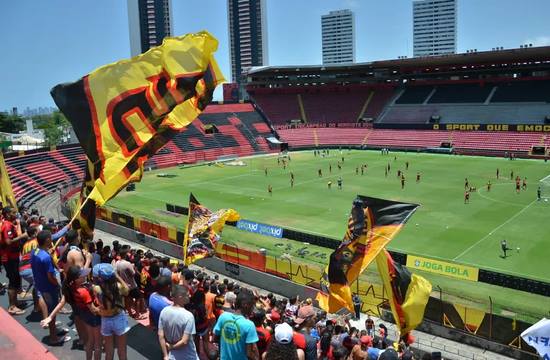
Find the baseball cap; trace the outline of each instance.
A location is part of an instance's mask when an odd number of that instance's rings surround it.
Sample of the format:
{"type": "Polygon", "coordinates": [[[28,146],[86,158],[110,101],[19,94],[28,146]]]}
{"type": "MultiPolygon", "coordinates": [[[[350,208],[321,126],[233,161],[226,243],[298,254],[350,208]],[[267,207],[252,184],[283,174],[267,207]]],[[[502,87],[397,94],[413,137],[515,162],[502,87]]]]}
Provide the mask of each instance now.
{"type": "Polygon", "coordinates": [[[293,336],[293,332],[292,328],[289,324],[285,323],[284,323],[277,325],[275,328],[275,338],[279,343],[284,344],[288,344],[292,342],[293,336]]]}
{"type": "Polygon", "coordinates": [[[94,277],[97,277],[103,280],[108,280],[115,276],[115,273],[113,268],[111,264],[105,263],[101,263],[94,266],[92,271],[94,277]]]}
{"type": "Polygon", "coordinates": [[[310,318],[316,315],[316,312],[312,305],[305,305],[307,306],[302,306],[298,311],[297,318],[293,321],[298,325],[302,323],[309,318],[310,318]]]}
{"type": "Polygon", "coordinates": [[[368,345],[370,346],[372,343],[372,338],[370,336],[366,335],[365,335],[360,338],[360,340],[361,344],[368,345]]]}

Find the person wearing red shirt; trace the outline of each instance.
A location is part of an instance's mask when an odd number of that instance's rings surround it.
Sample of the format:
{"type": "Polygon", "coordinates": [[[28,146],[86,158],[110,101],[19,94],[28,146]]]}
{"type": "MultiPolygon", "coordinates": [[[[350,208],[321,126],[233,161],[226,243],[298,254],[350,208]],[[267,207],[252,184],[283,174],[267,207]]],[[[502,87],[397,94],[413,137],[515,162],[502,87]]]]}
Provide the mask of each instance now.
{"type": "Polygon", "coordinates": [[[1,229],[1,246],[2,250],[1,255],[1,260],[3,265],[6,270],[6,274],[9,280],[8,291],[9,304],[8,311],[11,315],[21,315],[26,312],[17,306],[17,294],[21,287],[21,278],[19,273],[20,241],[27,239],[27,234],[22,234],[19,221],[16,217],[17,212],[14,208],[6,207],[2,210],[4,219],[1,229]]]}
{"type": "Polygon", "coordinates": [[[265,328],[264,324],[266,316],[265,311],[261,308],[256,307],[253,311],[250,319],[254,322],[259,341],[257,343],[260,359],[266,350],[271,340],[271,333],[265,328]]]}

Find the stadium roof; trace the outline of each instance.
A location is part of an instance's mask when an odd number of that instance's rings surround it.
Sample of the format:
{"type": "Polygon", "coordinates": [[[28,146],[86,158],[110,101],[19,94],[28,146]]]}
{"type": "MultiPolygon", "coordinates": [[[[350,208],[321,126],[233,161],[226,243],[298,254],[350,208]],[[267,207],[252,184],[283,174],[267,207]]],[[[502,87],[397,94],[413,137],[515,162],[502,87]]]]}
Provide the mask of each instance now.
{"type": "Polygon", "coordinates": [[[460,66],[475,64],[500,63],[514,63],[540,61],[550,61],[550,46],[543,47],[534,47],[467,53],[428,57],[420,57],[401,59],[385,60],[369,62],[331,65],[302,65],[280,66],[265,66],[252,68],[246,73],[249,75],[256,74],[277,72],[296,71],[317,72],[322,71],[357,70],[364,68],[406,68],[460,66]]]}

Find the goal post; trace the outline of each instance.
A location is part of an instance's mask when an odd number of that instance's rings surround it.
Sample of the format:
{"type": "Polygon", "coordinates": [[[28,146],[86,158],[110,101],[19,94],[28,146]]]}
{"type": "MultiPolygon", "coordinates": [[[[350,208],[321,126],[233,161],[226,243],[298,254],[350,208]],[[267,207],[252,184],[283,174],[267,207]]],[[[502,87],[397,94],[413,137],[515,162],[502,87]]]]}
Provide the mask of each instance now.
{"type": "Polygon", "coordinates": [[[549,198],[550,200],[550,175],[547,176],[542,179],[540,181],[539,179],[540,198],[546,200],[547,202],[549,198]]]}

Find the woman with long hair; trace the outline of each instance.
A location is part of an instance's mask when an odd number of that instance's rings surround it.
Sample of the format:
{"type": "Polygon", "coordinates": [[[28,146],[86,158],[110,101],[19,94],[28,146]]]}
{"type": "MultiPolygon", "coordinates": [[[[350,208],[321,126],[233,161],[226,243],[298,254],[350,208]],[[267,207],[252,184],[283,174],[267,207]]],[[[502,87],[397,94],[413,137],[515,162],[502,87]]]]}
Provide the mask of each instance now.
{"type": "Polygon", "coordinates": [[[101,334],[105,341],[105,348],[106,360],[113,360],[114,354],[114,343],[116,343],[118,358],[121,360],[127,360],[127,342],[126,335],[130,328],[128,324],[127,314],[125,310],[124,299],[129,293],[129,289],[125,282],[117,275],[111,264],[102,263],[97,265],[93,268],[94,285],[93,290],[97,297],[99,302],[101,321],[101,334]]]}
{"type": "Polygon", "coordinates": [[[81,268],[78,266],[70,266],[67,271],[62,287],[62,298],[60,302],[48,317],[41,321],[42,327],[47,326],[67,302],[72,307],[76,322],[77,318],[81,324],[81,331],[85,332],[84,336],[85,341],[84,346],[87,360],[99,360],[101,357],[101,344],[99,308],[94,295],[90,288],[85,282],[90,271],[90,268],[81,268]]]}
{"type": "Polygon", "coordinates": [[[194,336],[194,342],[198,353],[200,353],[200,350],[201,338],[205,354],[208,349],[208,333],[209,325],[207,316],[207,312],[205,304],[205,295],[203,291],[197,290],[192,296],[188,305],[187,306],[188,310],[193,314],[195,321],[196,334],[194,336]]]}

